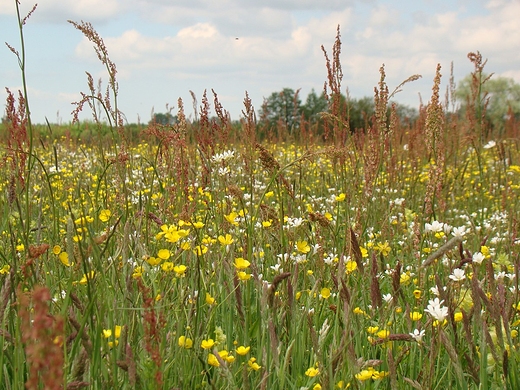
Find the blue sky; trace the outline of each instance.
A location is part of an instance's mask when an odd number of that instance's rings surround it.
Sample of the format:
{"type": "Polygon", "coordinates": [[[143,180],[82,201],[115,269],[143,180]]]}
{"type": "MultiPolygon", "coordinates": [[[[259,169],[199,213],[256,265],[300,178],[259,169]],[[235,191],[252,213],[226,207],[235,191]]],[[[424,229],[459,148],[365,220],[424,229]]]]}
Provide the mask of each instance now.
{"type": "MultiPolygon", "coordinates": [[[[120,93],[119,105],[129,122],[148,122],[152,111],[165,112],[167,104],[175,106],[179,97],[183,99],[188,114],[193,116],[190,89],[198,98],[199,104],[205,89],[211,97],[211,88],[216,91],[224,108],[237,120],[240,115],[246,90],[258,110],[264,98],[284,88],[301,89],[300,95],[303,101],[311,89],[321,92],[326,76],[325,62],[320,46],[324,45],[330,54],[338,23],[341,27],[342,40],[343,92],[347,89],[352,97],[372,96],[374,86],[379,82],[379,68],[384,62],[390,91],[412,74],[422,74],[422,79],[406,86],[396,97],[397,101],[415,107],[419,107],[420,95],[424,103],[428,102],[437,63],[441,63],[444,87],[449,79],[450,65],[453,60],[455,80],[460,80],[473,70],[466,53],[479,50],[488,61],[486,71],[520,81],[520,2],[516,0],[416,0],[410,1],[342,0],[40,0],[36,11],[26,25],[27,71],[31,112],[35,122],[67,123],[71,120],[72,102],[80,99],[79,92],[87,90],[85,70],[106,84],[107,77],[90,44],[67,20],[91,22],[106,43],[111,59],[117,64],[120,93]]],[[[20,47],[15,15],[15,0],[0,0],[0,41],[20,47]]],[[[4,46],[0,51],[0,85],[15,90],[21,87],[21,79],[16,57],[4,46]]],[[[34,3],[21,0],[22,14],[28,12],[34,3]]],[[[0,89],[0,99],[5,100],[5,88],[0,89]]],[[[83,118],[90,118],[90,113],[84,113],[83,118]]]]}

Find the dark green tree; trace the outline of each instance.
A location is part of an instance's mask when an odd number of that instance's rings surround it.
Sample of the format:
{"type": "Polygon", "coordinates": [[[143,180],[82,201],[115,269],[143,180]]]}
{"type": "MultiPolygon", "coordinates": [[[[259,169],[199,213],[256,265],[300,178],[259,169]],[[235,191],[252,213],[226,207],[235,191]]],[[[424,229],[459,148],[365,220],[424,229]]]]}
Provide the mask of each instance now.
{"type": "Polygon", "coordinates": [[[313,124],[317,123],[321,118],[321,113],[327,111],[328,107],[328,103],[323,92],[319,95],[318,95],[313,88],[307,96],[305,103],[302,108],[304,119],[313,124]]]}
{"type": "Polygon", "coordinates": [[[269,97],[265,99],[260,112],[260,117],[261,121],[265,122],[269,127],[274,128],[281,126],[291,134],[298,128],[303,110],[299,96],[298,97],[299,90],[295,92],[293,89],[285,88],[279,92],[273,92],[269,97]]]}
{"type": "Polygon", "coordinates": [[[176,123],[177,121],[177,116],[172,115],[170,112],[166,112],[168,113],[154,113],[151,122],[162,125],[172,125],[176,123]]]}

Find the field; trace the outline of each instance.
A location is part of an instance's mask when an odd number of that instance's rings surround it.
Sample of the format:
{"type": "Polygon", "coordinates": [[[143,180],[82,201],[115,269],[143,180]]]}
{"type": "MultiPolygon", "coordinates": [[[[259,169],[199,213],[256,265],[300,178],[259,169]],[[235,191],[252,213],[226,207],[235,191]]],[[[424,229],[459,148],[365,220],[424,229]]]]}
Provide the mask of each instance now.
{"type": "MultiPolygon", "coordinates": [[[[24,94],[8,99],[1,150],[0,197],[0,387],[7,389],[347,389],[520,389],[519,205],[520,165],[518,126],[514,119],[506,121],[500,134],[487,127],[479,105],[462,116],[439,101],[440,66],[433,84],[431,99],[413,123],[401,123],[393,114],[383,68],[375,97],[376,113],[364,131],[350,131],[339,103],[338,56],[334,55],[329,68],[330,111],[323,115],[324,133],[315,134],[317,127],[301,124],[295,139],[278,129],[276,136],[259,138],[251,101],[246,97],[241,125],[233,127],[221,110],[214,119],[204,103],[197,123],[186,122],[182,100],[178,102],[178,122],[168,127],[152,123],[138,134],[138,141],[128,139],[118,110],[115,71],[108,57],[100,56],[109,74],[109,94],[98,96],[92,85],[83,103],[98,99],[111,122],[107,125],[94,124],[88,142],[56,128],[32,126],[24,94]]],[[[102,41],[88,25],[75,25],[91,39],[103,54],[102,41]]],[[[333,51],[340,54],[339,33],[333,51]]],[[[475,57],[476,77],[482,63],[475,57]]]]}

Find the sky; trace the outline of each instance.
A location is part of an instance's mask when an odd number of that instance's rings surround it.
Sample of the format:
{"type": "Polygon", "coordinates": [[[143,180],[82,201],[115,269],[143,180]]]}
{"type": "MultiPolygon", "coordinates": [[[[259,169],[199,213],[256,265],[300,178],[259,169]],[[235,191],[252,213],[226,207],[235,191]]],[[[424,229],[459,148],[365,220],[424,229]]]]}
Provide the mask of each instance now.
{"type": "MultiPolygon", "coordinates": [[[[384,63],[387,83],[391,91],[411,75],[420,74],[423,78],[405,86],[394,101],[417,108],[429,101],[437,63],[442,66],[442,89],[448,84],[452,62],[455,81],[459,81],[474,69],[466,54],[479,51],[487,61],[485,71],[520,82],[520,0],[252,0],[39,0],[37,9],[24,26],[27,83],[32,120],[36,123],[69,123],[72,119],[72,102],[80,100],[80,91],[88,92],[86,70],[106,85],[108,76],[89,41],[66,20],[90,22],[103,39],[112,61],[116,64],[119,87],[118,105],[130,123],[149,121],[153,112],[166,112],[166,107],[176,107],[178,98],[183,98],[186,114],[193,119],[194,111],[190,90],[196,95],[198,108],[205,89],[213,102],[212,89],[216,92],[223,107],[235,119],[241,118],[246,90],[257,112],[268,95],[286,88],[299,89],[302,102],[313,88],[320,94],[327,76],[322,46],[331,54],[338,24],[341,32],[342,91],[354,98],[372,96],[380,77],[379,69],[384,63]]],[[[0,49],[0,99],[4,102],[7,95],[4,86],[13,91],[21,88],[21,74],[16,57],[5,46],[0,49]]],[[[15,0],[0,0],[0,40],[20,50],[20,39],[17,27],[15,0]]],[[[22,16],[34,6],[33,1],[19,0],[22,16]]],[[[90,113],[86,110],[80,118],[91,119],[90,113]]]]}

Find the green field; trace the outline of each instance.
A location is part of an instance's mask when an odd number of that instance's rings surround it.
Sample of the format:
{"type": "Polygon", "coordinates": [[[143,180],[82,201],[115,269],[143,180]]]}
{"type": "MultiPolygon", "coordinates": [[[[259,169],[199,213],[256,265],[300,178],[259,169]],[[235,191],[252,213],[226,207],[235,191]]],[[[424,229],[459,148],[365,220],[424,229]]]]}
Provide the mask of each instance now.
{"type": "MultiPolygon", "coordinates": [[[[517,122],[511,117],[498,132],[489,127],[478,104],[462,115],[449,111],[439,97],[440,67],[437,72],[429,105],[420,108],[417,120],[405,124],[394,114],[382,69],[375,99],[375,112],[364,129],[349,130],[347,110],[339,103],[340,85],[330,85],[329,107],[318,126],[301,123],[295,128],[260,132],[248,98],[240,124],[231,125],[225,114],[212,118],[207,107],[202,107],[199,122],[187,122],[181,100],[174,125],[123,126],[117,103],[117,86],[109,58],[104,58],[110,80],[108,96],[99,100],[110,122],[63,126],[33,126],[25,104],[28,95],[10,95],[1,134],[0,171],[0,389],[430,389],[520,389],[519,205],[520,183],[520,154],[517,122]]],[[[474,89],[473,102],[480,102],[479,88],[474,89]]],[[[95,100],[95,90],[85,101],[95,100]]]]}

